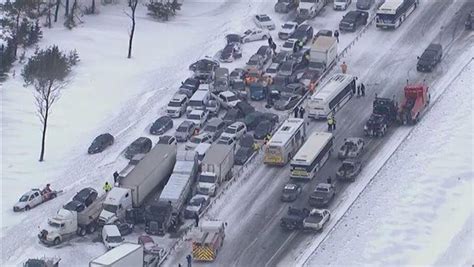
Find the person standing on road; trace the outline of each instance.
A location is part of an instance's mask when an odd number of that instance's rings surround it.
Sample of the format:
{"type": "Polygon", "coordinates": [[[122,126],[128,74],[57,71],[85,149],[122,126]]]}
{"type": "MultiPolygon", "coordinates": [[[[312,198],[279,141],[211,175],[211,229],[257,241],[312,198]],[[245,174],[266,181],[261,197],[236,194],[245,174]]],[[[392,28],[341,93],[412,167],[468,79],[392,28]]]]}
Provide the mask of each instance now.
{"type": "Polygon", "coordinates": [[[328,115],[327,122],[328,128],[328,132],[331,132],[332,131],[333,119],[331,115],[329,117],[328,115]]]}
{"type": "Polygon", "coordinates": [[[345,62],[345,61],[341,64],[340,68],[341,66],[341,70],[343,74],[346,74],[347,72],[347,68],[348,68],[345,62]]]}
{"type": "Polygon", "coordinates": [[[273,54],[276,55],[276,49],[277,47],[275,43],[273,42],[271,46],[272,50],[273,50],[273,54]]]}
{"type": "Polygon", "coordinates": [[[272,48],[273,44],[273,40],[271,36],[267,39],[269,47],[272,48]]]}
{"type": "Polygon", "coordinates": [[[194,214],[195,223],[195,227],[198,227],[199,225],[199,215],[196,211],[194,214]]]}
{"type": "Polygon", "coordinates": [[[119,174],[116,170],[113,174],[114,182],[115,186],[118,186],[119,180],[119,174]]]}
{"type": "Polygon", "coordinates": [[[301,107],[299,111],[300,115],[300,118],[304,119],[305,110],[304,107],[301,107]]]}
{"type": "Polygon", "coordinates": [[[187,266],[190,267],[192,266],[192,257],[189,253],[186,257],[187,261],[187,266]]]}
{"type": "Polygon", "coordinates": [[[112,188],[112,186],[107,182],[106,181],[103,187],[104,190],[107,194],[112,188]]]}
{"type": "Polygon", "coordinates": [[[298,106],[294,108],[294,117],[297,118],[298,118],[299,108],[298,106]]]}
{"type": "Polygon", "coordinates": [[[364,98],[365,94],[365,86],[362,82],[360,85],[361,96],[363,96],[364,98]]]}
{"type": "Polygon", "coordinates": [[[334,32],[334,36],[336,39],[338,44],[339,42],[339,34],[338,30],[335,30],[334,32]]]}

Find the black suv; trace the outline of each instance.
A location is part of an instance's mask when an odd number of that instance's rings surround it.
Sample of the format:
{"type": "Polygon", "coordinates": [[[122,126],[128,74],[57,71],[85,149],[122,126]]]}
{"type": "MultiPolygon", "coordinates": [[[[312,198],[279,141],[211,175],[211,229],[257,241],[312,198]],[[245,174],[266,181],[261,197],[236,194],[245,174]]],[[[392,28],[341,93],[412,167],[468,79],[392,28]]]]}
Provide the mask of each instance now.
{"type": "Polygon", "coordinates": [[[99,153],[106,149],[107,147],[112,145],[114,142],[114,138],[111,134],[107,133],[103,134],[102,134],[96,137],[88,149],[88,153],[91,154],[99,153]]]}
{"type": "Polygon", "coordinates": [[[155,121],[150,128],[150,134],[155,135],[159,135],[163,134],[167,131],[173,128],[173,123],[172,119],[168,116],[162,116],[155,121]]]}
{"type": "Polygon", "coordinates": [[[442,46],[439,44],[430,44],[425,50],[421,56],[422,57],[418,57],[417,70],[421,72],[431,72],[437,64],[441,61],[442,55],[442,46]]]}
{"type": "Polygon", "coordinates": [[[305,24],[301,24],[303,25],[298,26],[294,33],[292,34],[290,38],[297,39],[302,42],[305,45],[313,38],[314,30],[312,26],[305,24]]]}
{"type": "Polygon", "coordinates": [[[125,158],[130,159],[132,159],[135,155],[139,154],[143,154],[147,153],[151,150],[152,146],[152,142],[149,138],[145,137],[138,137],[140,138],[136,139],[133,143],[128,146],[125,152],[125,158]]]}
{"type": "Polygon", "coordinates": [[[73,197],[73,201],[77,201],[84,204],[86,207],[93,203],[93,201],[97,198],[98,194],[96,190],[90,187],[86,187],[88,188],[84,188],[80,191],[73,197]]]}
{"type": "Polygon", "coordinates": [[[349,11],[345,16],[344,14],[343,18],[340,23],[339,26],[340,31],[348,31],[355,32],[358,27],[367,24],[368,16],[368,12],[362,11],[356,10],[358,11],[349,11]]]}

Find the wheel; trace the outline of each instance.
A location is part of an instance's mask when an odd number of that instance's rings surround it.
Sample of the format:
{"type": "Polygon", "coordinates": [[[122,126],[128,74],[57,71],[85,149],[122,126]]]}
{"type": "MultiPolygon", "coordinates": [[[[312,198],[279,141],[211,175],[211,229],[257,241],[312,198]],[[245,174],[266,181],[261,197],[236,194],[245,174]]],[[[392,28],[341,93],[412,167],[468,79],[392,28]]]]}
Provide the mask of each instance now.
{"type": "Polygon", "coordinates": [[[30,210],[30,206],[26,205],[28,206],[25,206],[24,210],[26,211],[30,210]]]}
{"type": "Polygon", "coordinates": [[[50,198],[51,199],[53,199],[57,197],[56,193],[51,193],[50,198]]]}
{"type": "Polygon", "coordinates": [[[88,233],[91,234],[95,232],[96,230],[96,226],[95,224],[91,224],[91,226],[90,224],[87,230],[88,233]]]}
{"type": "Polygon", "coordinates": [[[54,239],[54,245],[59,245],[61,242],[60,238],[58,237],[54,239]]]}
{"type": "Polygon", "coordinates": [[[85,236],[87,233],[86,229],[81,227],[77,230],[77,234],[80,236],[85,236]]]}
{"type": "Polygon", "coordinates": [[[263,35],[262,38],[262,40],[269,38],[265,35],[263,35]]]}

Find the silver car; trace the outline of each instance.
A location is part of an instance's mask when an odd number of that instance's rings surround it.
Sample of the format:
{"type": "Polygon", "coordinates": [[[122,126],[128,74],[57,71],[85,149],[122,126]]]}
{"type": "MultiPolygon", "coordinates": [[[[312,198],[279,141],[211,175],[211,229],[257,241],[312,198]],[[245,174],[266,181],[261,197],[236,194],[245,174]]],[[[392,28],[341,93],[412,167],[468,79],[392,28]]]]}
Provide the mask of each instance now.
{"type": "Polygon", "coordinates": [[[195,123],[191,121],[183,121],[178,127],[176,130],[175,136],[177,141],[180,142],[185,142],[194,134],[196,127],[195,123]]]}

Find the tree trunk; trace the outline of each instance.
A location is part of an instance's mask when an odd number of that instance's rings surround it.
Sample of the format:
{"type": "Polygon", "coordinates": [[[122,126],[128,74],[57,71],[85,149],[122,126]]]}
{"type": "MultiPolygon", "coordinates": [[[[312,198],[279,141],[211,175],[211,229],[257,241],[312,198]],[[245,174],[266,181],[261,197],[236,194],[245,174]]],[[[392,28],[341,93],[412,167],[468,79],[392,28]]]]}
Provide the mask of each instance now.
{"type": "Polygon", "coordinates": [[[50,103],[47,103],[46,106],[47,106],[45,111],[45,115],[43,123],[42,137],[41,148],[40,156],[39,160],[40,162],[44,161],[45,147],[46,134],[49,111],[48,108],[49,110],[48,104],[50,103]]]}
{"type": "Polygon", "coordinates": [[[57,22],[58,17],[58,13],[61,1],[62,0],[57,0],[56,3],[55,15],[54,22],[57,22]]]}
{"type": "Polygon", "coordinates": [[[51,4],[51,0],[49,0],[48,7],[47,20],[48,28],[51,28],[52,21],[51,16],[51,9],[52,5],[51,4]]]}
{"type": "Polygon", "coordinates": [[[14,43],[15,43],[14,48],[14,57],[16,60],[17,56],[18,44],[19,40],[18,39],[20,24],[20,20],[21,8],[18,12],[15,23],[16,23],[16,31],[14,39],[15,40],[14,43]]]}
{"type": "Polygon", "coordinates": [[[131,58],[132,54],[132,46],[134,34],[136,22],[135,19],[135,12],[138,2],[138,0],[131,0],[131,7],[132,13],[131,17],[132,21],[132,26],[130,34],[128,52],[128,58],[131,58]]]}
{"type": "Polygon", "coordinates": [[[91,11],[92,14],[95,14],[95,0],[92,0],[91,11]]]}
{"type": "Polygon", "coordinates": [[[67,17],[69,14],[69,0],[66,0],[65,7],[65,16],[67,17]]]}

